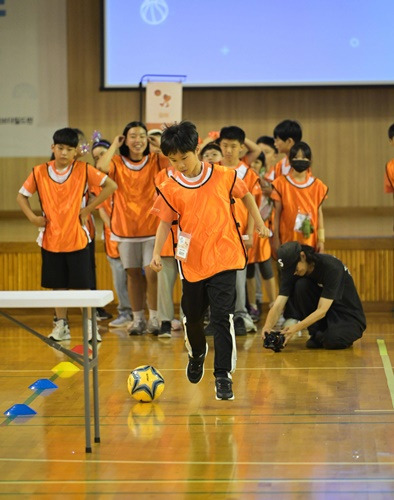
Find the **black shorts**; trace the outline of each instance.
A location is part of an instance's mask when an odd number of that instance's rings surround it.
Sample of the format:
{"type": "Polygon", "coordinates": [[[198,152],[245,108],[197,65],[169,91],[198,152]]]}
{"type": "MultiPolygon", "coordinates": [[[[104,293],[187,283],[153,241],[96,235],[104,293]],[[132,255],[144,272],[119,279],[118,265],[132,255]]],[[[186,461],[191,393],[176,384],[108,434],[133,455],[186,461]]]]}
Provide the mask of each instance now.
{"type": "Polygon", "coordinates": [[[42,258],[42,271],[41,286],[45,288],[58,289],[90,289],[90,261],[89,248],[85,247],[84,249],[72,252],[61,252],[57,253],[48,251],[42,248],[41,250],[42,258]]]}
{"type": "Polygon", "coordinates": [[[96,290],[97,286],[96,285],[96,274],[95,253],[95,239],[93,238],[91,242],[88,244],[90,259],[90,266],[89,289],[94,290],[96,290]]]}
{"type": "MultiPolygon", "coordinates": [[[[271,259],[270,257],[268,260],[260,262],[258,264],[260,272],[264,280],[268,280],[274,277],[274,276],[271,259]]],[[[247,278],[253,278],[255,275],[255,264],[253,263],[247,265],[247,278]]]]}

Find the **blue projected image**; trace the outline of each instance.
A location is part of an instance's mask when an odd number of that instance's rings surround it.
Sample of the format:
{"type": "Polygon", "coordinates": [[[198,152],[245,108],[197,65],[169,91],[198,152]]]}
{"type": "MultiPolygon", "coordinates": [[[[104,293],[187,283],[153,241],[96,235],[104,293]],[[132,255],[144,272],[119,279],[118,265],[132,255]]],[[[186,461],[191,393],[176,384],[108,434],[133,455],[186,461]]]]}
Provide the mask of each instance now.
{"type": "Polygon", "coordinates": [[[144,74],[166,74],[187,75],[184,86],[260,86],[389,84],[394,82],[394,66],[391,60],[391,52],[394,45],[394,0],[292,0],[277,2],[262,0],[118,0],[103,0],[103,88],[136,87],[144,74]]]}

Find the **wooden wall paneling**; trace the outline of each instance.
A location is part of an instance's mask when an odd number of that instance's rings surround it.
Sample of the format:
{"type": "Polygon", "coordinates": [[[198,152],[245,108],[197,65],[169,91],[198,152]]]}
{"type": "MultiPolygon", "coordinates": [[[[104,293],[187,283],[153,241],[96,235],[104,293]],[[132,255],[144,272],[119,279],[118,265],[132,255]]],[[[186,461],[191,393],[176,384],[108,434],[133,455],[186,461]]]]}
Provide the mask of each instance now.
{"type": "Polygon", "coordinates": [[[16,255],[11,253],[8,257],[8,263],[7,261],[9,273],[9,279],[10,285],[12,289],[16,289],[17,285],[16,278],[16,271],[14,263],[16,255]]]}
{"type": "MultiPolygon", "coordinates": [[[[394,249],[390,248],[384,249],[351,249],[335,248],[326,251],[341,260],[350,270],[362,301],[367,302],[394,302],[394,249]]],[[[20,243],[18,248],[18,244],[4,245],[0,250],[0,290],[29,290],[40,289],[41,275],[41,257],[39,248],[20,243]]],[[[96,258],[97,288],[102,289],[109,289],[115,292],[112,281],[112,274],[101,244],[97,247],[96,258]]],[[[173,296],[175,303],[179,304],[181,296],[181,284],[179,278],[175,284],[173,296]]],[[[265,294],[263,294],[265,303],[265,294]]]]}
{"type": "Polygon", "coordinates": [[[393,278],[394,274],[394,253],[392,249],[382,250],[354,250],[333,249],[326,252],[334,255],[338,258],[349,268],[362,301],[385,302],[394,301],[394,282],[393,278]]]}

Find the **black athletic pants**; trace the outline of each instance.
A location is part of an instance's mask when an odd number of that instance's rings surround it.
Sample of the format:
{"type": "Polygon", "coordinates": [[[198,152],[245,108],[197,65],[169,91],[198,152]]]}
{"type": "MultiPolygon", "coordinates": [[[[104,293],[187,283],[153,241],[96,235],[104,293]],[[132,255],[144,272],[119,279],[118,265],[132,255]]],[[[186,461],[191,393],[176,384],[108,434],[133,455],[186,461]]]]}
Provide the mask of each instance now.
{"type": "Polygon", "coordinates": [[[235,290],[236,276],[236,271],[227,271],[198,282],[189,282],[184,279],[182,281],[183,293],[181,303],[183,312],[186,318],[185,331],[186,346],[191,356],[196,357],[206,352],[206,340],[204,330],[204,314],[209,304],[210,307],[210,321],[214,331],[214,376],[227,376],[235,370],[236,362],[236,346],[233,319],[236,294],[235,290]]]}
{"type": "MultiPolygon", "coordinates": [[[[343,349],[352,345],[355,340],[361,338],[363,331],[362,326],[350,314],[346,314],[346,310],[338,307],[337,308],[334,301],[325,317],[308,327],[309,333],[316,343],[327,349],[343,349]]],[[[284,318],[292,318],[302,320],[316,310],[321,294],[322,288],[308,278],[301,278],[296,281],[294,290],[286,305],[284,313],[284,318]]]]}

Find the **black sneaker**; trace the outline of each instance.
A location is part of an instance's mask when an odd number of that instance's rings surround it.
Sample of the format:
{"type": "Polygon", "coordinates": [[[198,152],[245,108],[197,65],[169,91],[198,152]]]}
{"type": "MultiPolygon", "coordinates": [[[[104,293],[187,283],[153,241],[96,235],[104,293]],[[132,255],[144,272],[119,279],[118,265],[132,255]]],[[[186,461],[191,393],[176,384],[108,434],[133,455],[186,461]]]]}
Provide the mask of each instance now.
{"type": "Polygon", "coordinates": [[[234,400],[234,396],[232,388],[232,381],[230,378],[226,377],[217,377],[215,381],[215,385],[216,397],[217,400],[234,400]]]}
{"type": "Polygon", "coordinates": [[[104,308],[96,308],[96,317],[97,321],[99,321],[111,319],[113,318],[113,315],[105,310],[104,308]]]}
{"type": "Polygon", "coordinates": [[[234,323],[235,335],[238,336],[245,336],[248,334],[247,333],[244,321],[242,317],[239,316],[234,319],[234,323]]]}
{"type": "Polygon", "coordinates": [[[208,344],[206,344],[206,353],[202,354],[196,358],[189,356],[189,360],[188,364],[186,368],[186,374],[188,379],[191,383],[196,384],[200,382],[203,377],[204,373],[204,363],[206,355],[208,351],[208,344]]]}
{"type": "Polygon", "coordinates": [[[158,334],[158,337],[165,338],[170,338],[171,336],[171,322],[169,321],[162,321],[161,323],[160,330],[158,334]]]}

